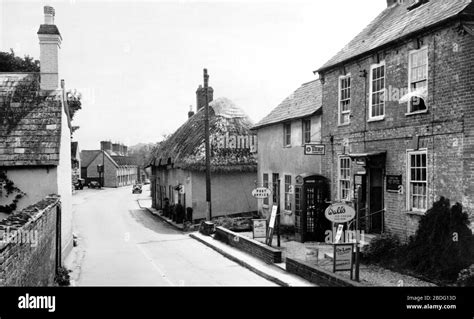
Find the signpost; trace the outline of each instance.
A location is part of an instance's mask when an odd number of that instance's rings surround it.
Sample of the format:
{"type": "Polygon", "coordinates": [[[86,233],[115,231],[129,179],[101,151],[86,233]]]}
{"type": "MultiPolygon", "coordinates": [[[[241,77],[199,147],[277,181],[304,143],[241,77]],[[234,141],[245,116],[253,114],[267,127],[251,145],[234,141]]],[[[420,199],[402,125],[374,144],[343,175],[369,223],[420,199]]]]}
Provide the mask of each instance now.
{"type": "Polygon", "coordinates": [[[333,273],[345,271],[350,271],[350,276],[352,281],[353,275],[353,252],[354,244],[334,244],[333,267],[333,273]]]}
{"type": "Polygon", "coordinates": [[[319,144],[306,144],[304,148],[305,150],[305,155],[325,155],[325,145],[319,144]]]}
{"type": "Polygon", "coordinates": [[[340,241],[343,234],[344,224],[350,222],[356,217],[356,213],[355,209],[348,205],[343,203],[337,203],[328,207],[325,212],[325,217],[333,223],[338,224],[337,232],[333,244],[334,249],[333,262],[333,272],[346,271],[350,271],[351,281],[353,277],[353,256],[354,244],[350,243],[345,243],[339,244],[340,241]]]}
{"type": "Polygon", "coordinates": [[[266,242],[267,245],[272,246],[273,237],[275,226],[277,215],[278,209],[278,205],[273,205],[269,223],[268,228],[268,232],[266,242]]]}

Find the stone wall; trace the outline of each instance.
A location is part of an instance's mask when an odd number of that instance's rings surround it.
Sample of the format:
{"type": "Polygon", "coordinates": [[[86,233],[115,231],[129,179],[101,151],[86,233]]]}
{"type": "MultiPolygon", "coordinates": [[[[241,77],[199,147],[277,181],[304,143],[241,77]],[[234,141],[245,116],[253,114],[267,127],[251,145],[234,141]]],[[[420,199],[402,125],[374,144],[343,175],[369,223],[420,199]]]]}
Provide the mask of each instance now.
{"type": "Polygon", "coordinates": [[[240,235],[222,227],[216,227],[215,239],[223,242],[229,245],[246,252],[270,264],[275,263],[282,263],[282,251],[268,246],[257,241],[240,235]]]}
{"type": "Polygon", "coordinates": [[[56,273],[57,261],[57,216],[60,205],[59,197],[55,196],[51,196],[23,210],[8,217],[0,222],[0,286],[50,286],[54,285],[54,278],[56,273]]]}

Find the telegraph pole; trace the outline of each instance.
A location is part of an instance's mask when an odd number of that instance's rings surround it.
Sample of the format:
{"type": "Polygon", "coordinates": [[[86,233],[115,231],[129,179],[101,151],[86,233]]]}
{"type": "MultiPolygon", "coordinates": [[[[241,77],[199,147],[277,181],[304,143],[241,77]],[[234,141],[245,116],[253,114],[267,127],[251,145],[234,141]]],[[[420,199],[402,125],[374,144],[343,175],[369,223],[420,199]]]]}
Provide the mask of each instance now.
{"type": "Polygon", "coordinates": [[[210,163],[210,139],[209,116],[209,109],[208,92],[208,88],[209,76],[206,69],[204,69],[204,83],[205,105],[205,141],[206,163],[206,191],[207,213],[207,217],[208,221],[212,221],[211,191],[211,186],[210,163]]]}

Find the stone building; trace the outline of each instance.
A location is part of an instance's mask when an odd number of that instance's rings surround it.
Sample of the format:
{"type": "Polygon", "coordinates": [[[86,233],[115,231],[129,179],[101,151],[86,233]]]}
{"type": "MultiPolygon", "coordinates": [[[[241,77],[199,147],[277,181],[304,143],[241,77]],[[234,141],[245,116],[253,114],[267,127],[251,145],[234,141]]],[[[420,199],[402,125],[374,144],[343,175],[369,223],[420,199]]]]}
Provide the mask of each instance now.
{"type": "MultiPolygon", "coordinates": [[[[213,217],[232,214],[257,212],[257,201],[252,196],[252,191],[255,187],[257,178],[257,165],[254,153],[256,145],[256,136],[249,131],[253,123],[244,112],[228,99],[222,97],[212,102],[213,98],[210,87],[209,101],[211,148],[211,204],[213,217]]],[[[193,220],[201,220],[206,218],[207,207],[206,196],[204,110],[205,100],[202,96],[204,90],[201,86],[197,91],[197,113],[189,112],[187,121],[172,135],[153,152],[153,158],[150,164],[152,172],[151,184],[152,204],[154,208],[161,210],[164,206],[165,197],[169,199],[171,204],[181,203],[185,208],[193,208],[193,220]]]]}
{"type": "Polygon", "coordinates": [[[259,186],[272,190],[272,196],[267,199],[259,200],[259,210],[268,217],[273,205],[279,205],[281,214],[281,225],[294,226],[297,238],[302,241],[319,240],[323,241],[326,228],[331,228],[325,223],[324,210],[327,205],[325,201],[329,199],[328,179],[323,176],[321,161],[325,152],[321,147],[321,133],[322,91],[320,82],[317,80],[304,84],[288,97],[257,124],[253,128],[257,133],[259,143],[258,158],[258,176],[259,186]],[[320,153],[307,152],[306,147],[313,147],[318,149],[320,153]]]}
{"type": "MultiPolygon", "coordinates": [[[[59,51],[62,39],[58,29],[54,22],[55,12],[53,7],[44,6],[44,24],[40,25],[38,33],[40,49],[40,73],[0,73],[0,169],[15,186],[26,194],[18,202],[17,211],[41,201],[51,194],[60,195],[61,217],[60,242],[63,259],[67,256],[73,247],[72,228],[72,187],[71,152],[71,125],[65,90],[64,81],[59,81],[58,63],[59,51]]],[[[16,193],[6,197],[0,191],[0,206],[10,205],[16,193]]],[[[5,217],[0,211],[0,218],[5,217]]]]}
{"type": "Polygon", "coordinates": [[[474,206],[474,30],[474,3],[470,0],[442,0],[400,1],[388,0],[386,9],[346,46],[318,70],[322,84],[324,112],[322,122],[322,138],[327,150],[322,169],[331,180],[331,197],[333,201],[353,201],[356,188],[361,187],[363,210],[362,226],[370,233],[388,232],[398,235],[404,241],[416,231],[420,218],[441,195],[455,202],[461,202],[472,217],[474,206]]]}
{"type": "Polygon", "coordinates": [[[97,181],[105,187],[120,187],[132,185],[139,180],[139,168],[135,158],[128,156],[128,147],[124,145],[107,141],[101,141],[101,150],[85,150],[81,151],[81,175],[85,180],[86,184],[92,181],[97,181]],[[99,172],[98,166],[102,166],[104,173],[99,172]]]}

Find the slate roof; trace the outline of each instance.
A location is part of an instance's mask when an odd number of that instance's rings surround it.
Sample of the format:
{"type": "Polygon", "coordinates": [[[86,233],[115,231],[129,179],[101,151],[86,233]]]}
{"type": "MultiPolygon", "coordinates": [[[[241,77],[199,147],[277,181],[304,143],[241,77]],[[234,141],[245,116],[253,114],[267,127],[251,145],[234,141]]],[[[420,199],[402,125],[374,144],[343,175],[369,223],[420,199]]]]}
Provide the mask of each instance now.
{"type": "Polygon", "coordinates": [[[99,150],[83,150],[80,152],[81,166],[81,167],[85,168],[89,166],[91,163],[98,155],[98,154],[102,152],[99,150]]]}
{"type": "Polygon", "coordinates": [[[338,53],[320,68],[315,72],[321,72],[327,69],[391,43],[395,41],[433,26],[446,20],[457,16],[467,9],[472,13],[473,7],[474,6],[472,0],[430,0],[430,1],[410,11],[407,9],[410,5],[411,1],[405,1],[405,4],[396,4],[387,8],[377,17],[358,35],[338,53]]]}
{"type": "MultiPolygon", "coordinates": [[[[167,165],[169,158],[174,167],[195,171],[205,171],[205,132],[204,128],[205,110],[203,107],[184,124],[170,137],[165,141],[161,142],[159,146],[153,151],[153,159],[150,165],[167,165]]],[[[239,136],[256,135],[250,131],[253,124],[249,117],[238,107],[233,102],[226,98],[219,98],[210,103],[209,113],[210,135],[211,141],[217,141],[218,138],[224,136],[228,133],[231,136],[239,136]]],[[[256,172],[257,168],[256,156],[250,152],[250,149],[221,149],[213,148],[211,155],[211,167],[213,172],[256,172]]]]}
{"type": "Polygon", "coordinates": [[[125,156],[111,156],[114,161],[120,166],[126,166],[124,165],[132,166],[136,166],[138,165],[135,159],[136,158],[125,156]]]}
{"type": "Polygon", "coordinates": [[[252,129],[258,129],[263,127],[280,123],[290,120],[307,117],[316,113],[322,109],[322,89],[320,80],[316,80],[304,84],[288,97],[257,124],[252,129]]]}
{"type": "Polygon", "coordinates": [[[55,92],[48,96],[39,96],[39,73],[0,73],[0,166],[57,166],[59,162],[59,153],[61,134],[61,125],[62,105],[55,92]]]}

